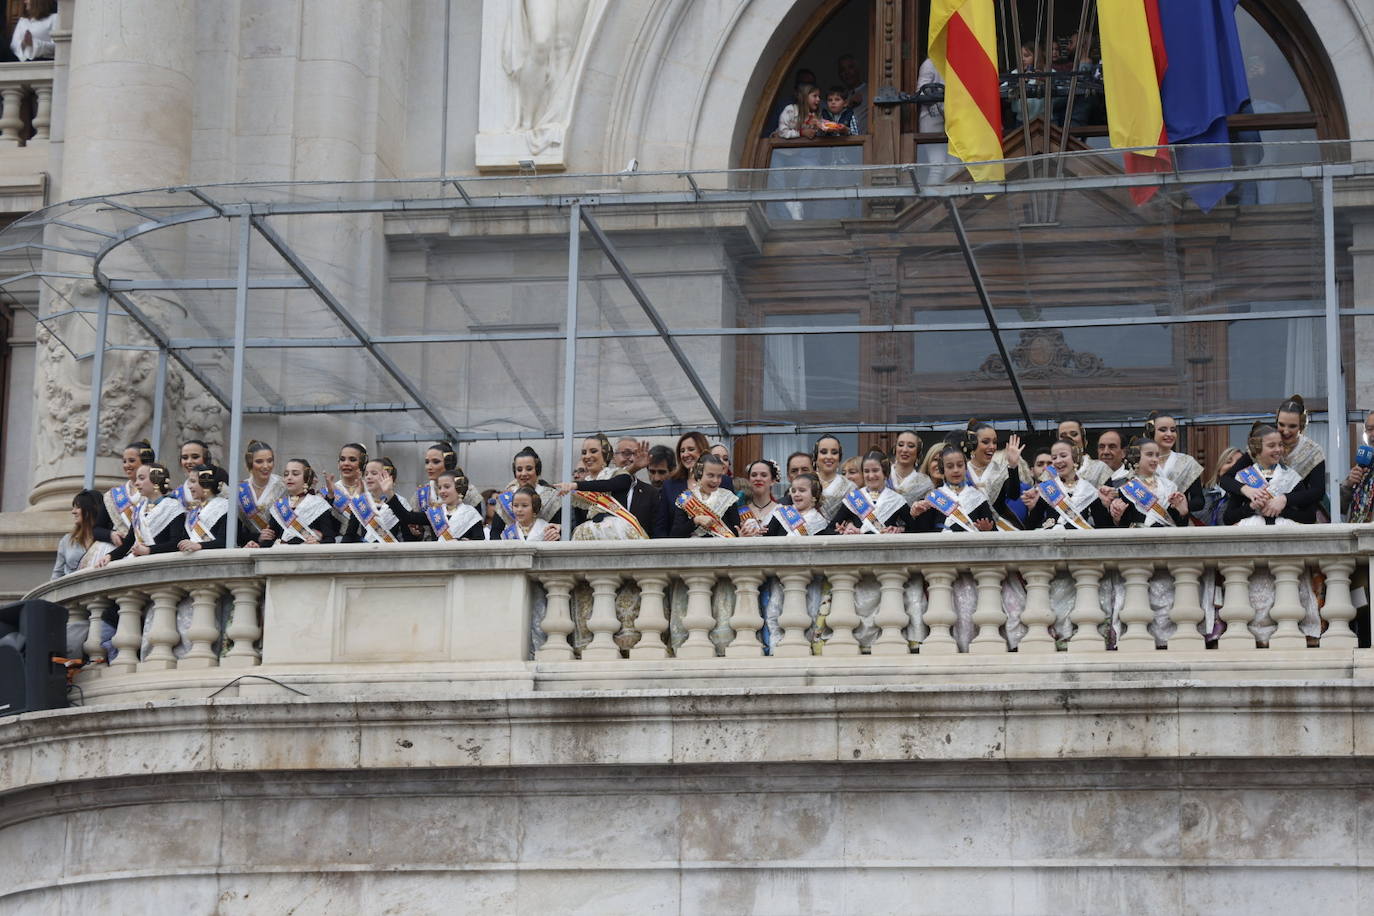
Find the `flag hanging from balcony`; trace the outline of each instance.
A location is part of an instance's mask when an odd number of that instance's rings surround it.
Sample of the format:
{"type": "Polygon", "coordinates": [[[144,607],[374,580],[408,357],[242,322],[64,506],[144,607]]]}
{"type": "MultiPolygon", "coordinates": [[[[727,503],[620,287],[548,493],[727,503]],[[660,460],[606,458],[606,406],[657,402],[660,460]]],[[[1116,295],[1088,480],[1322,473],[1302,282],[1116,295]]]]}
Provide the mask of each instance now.
{"type": "MultiPolygon", "coordinates": [[[[1160,88],[1169,64],[1161,25],[1158,0],[1121,0],[1098,4],[1103,74],[1111,146],[1116,148],[1163,147],[1170,141],[1164,117],[1160,88]]],[[[1169,150],[1159,149],[1124,154],[1125,171],[1129,174],[1169,171],[1173,166],[1169,150]]],[[[1157,185],[1130,188],[1131,195],[1137,206],[1148,202],[1158,191],[1157,185]]]]}
{"type": "MultiPolygon", "coordinates": [[[[1238,0],[1157,0],[1168,66],[1161,84],[1162,109],[1169,142],[1175,145],[1174,156],[1179,170],[1219,169],[1233,166],[1229,145],[1228,116],[1240,112],[1250,98],[1235,13],[1238,0]]],[[[1202,210],[1209,211],[1233,188],[1232,182],[1186,186],[1189,194],[1202,210]]]]}
{"type": "Polygon", "coordinates": [[[933,0],[931,8],[929,55],[945,82],[945,123],[950,155],[966,163],[986,163],[967,167],[975,181],[1004,180],[1001,105],[997,62],[995,13],[993,0],[933,0]]]}

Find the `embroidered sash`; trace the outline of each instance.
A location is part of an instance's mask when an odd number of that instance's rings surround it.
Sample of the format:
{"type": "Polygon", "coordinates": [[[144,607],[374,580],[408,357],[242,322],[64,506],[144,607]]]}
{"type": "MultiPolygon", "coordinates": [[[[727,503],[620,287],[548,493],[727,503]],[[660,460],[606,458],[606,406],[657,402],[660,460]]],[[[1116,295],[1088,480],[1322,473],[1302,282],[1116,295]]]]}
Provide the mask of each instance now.
{"type": "Polygon", "coordinates": [[[856,488],[847,493],[844,498],[844,504],[860,521],[861,528],[872,533],[881,533],[882,527],[874,510],[874,505],[864,490],[856,488]]]}
{"type": "Polygon", "coordinates": [[[290,495],[284,495],[273,503],[271,510],[272,516],[282,528],[284,541],[290,535],[295,535],[297,540],[305,540],[313,533],[308,526],[330,505],[322,498],[309,493],[293,508],[290,504],[290,495]]]}
{"type": "Polygon", "coordinates": [[[1132,478],[1121,485],[1120,493],[1145,516],[1146,526],[1165,525],[1172,527],[1177,527],[1173,519],[1163,507],[1158,497],[1143,481],[1137,478],[1132,478]]]}
{"type": "Polygon", "coordinates": [[[1057,512],[1064,525],[1082,530],[1091,530],[1092,527],[1071,502],[1069,494],[1065,491],[1057,475],[1052,473],[1036,486],[1041,496],[1057,512]]]}
{"type": "Polygon", "coordinates": [[[611,494],[591,491],[579,491],[576,496],[587,503],[589,507],[598,509],[605,513],[611,514],[630,525],[640,538],[647,538],[648,536],[635,516],[626,509],[611,494]]]}
{"type": "Polygon", "coordinates": [[[450,514],[446,505],[430,506],[424,510],[438,540],[460,540],[473,526],[482,522],[480,512],[462,502],[450,514]]]}
{"type": "Polygon", "coordinates": [[[122,520],[126,529],[132,527],[141,500],[133,496],[130,491],[130,484],[122,484],[113,488],[109,492],[109,496],[115,510],[114,514],[116,518],[122,520]]]}
{"type": "Polygon", "coordinates": [[[807,536],[813,533],[809,529],[803,516],[794,506],[784,504],[778,506],[774,514],[781,522],[786,531],[787,536],[807,536]]]}
{"type": "Polygon", "coordinates": [[[378,511],[374,507],[368,493],[364,492],[352,499],[350,504],[354,515],[364,528],[365,538],[391,544],[397,543],[396,539],[388,529],[381,521],[378,511]]]}
{"type": "Polygon", "coordinates": [[[965,486],[957,494],[946,485],[935,489],[926,497],[932,506],[945,516],[947,530],[954,530],[948,527],[951,522],[967,532],[977,532],[978,528],[972,519],[970,513],[987,502],[986,496],[977,487],[965,486]]]}
{"type": "Polygon", "coordinates": [[[203,507],[198,506],[193,508],[186,516],[185,525],[188,537],[200,543],[205,543],[213,540],[213,528],[226,513],[228,509],[228,500],[223,497],[215,497],[203,507]]]}
{"type": "Polygon", "coordinates": [[[707,516],[710,520],[705,529],[709,535],[724,538],[734,538],[735,536],[723,522],[720,515],[692,490],[688,489],[683,491],[676,500],[676,505],[684,511],[689,517],[694,519],[699,516],[707,516]]]}
{"type": "MultiPolygon", "coordinates": [[[[238,490],[238,505],[246,518],[260,529],[268,525],[267,513],[254,494],[250,481],[244,480],[239,483],[238,490]]],[[[272,489],[270,480],[264,491],[264,498],[268,497],[272,489]]]]}
{"type": "Polygon", "coordinates": [[[1266,473],[1255,465],[1250,465],[1236,473],[1236,478],[1240,483],[1259,489],[1265,489],[1272,495],[1286,495],[1304,479],[1297,470],[1280,463],[1266,473]]]}

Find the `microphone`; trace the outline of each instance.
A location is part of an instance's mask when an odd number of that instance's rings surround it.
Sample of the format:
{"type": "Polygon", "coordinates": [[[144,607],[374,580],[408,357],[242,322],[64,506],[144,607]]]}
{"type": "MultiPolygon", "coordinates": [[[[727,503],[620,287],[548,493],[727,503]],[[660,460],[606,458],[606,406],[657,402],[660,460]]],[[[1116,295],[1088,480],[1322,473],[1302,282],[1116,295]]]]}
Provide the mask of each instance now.
{"type": "Polygon", "coordinates": [[[1368,468],[1374,465],[1374,448],[1366,444],[1362,444],[1357,448],[1355,458],[1356,464],[1361,467],[1368,468]]]}

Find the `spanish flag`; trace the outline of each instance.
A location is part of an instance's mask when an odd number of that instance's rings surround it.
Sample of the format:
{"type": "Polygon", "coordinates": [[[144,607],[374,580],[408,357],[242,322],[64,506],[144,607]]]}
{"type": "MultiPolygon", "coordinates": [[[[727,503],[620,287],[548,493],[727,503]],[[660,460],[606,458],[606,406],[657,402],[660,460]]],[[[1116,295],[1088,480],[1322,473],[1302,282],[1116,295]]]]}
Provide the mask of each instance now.
{"type": "MultiPolygon", "coordinates": [[[[1163,147],[1169,143],[1160,91],[1168,63],[1157,0],[1116,0],[1098,5],[1103,69],[1110,140],[1114,148],[1163,147]]],[[[1150,150],[1125,154],[1125,169],[1128,173],[1167,172],[1173,167],[1168,149],[1150,150]]],[[[1138,205],[1152,199],[1158,187],[1133,187],[1130,194],[1138,205]]]]}
{"type": "Polygon", "coordinates": [[[968,170],[975,181],[1004,180],[1001,111],[996,45],[995,13],[993,0],[931,0],[929,55],[945,82],[945,123],[950,155],[966,163],[978,162],[986,164],[968,166],[968,170]]]}

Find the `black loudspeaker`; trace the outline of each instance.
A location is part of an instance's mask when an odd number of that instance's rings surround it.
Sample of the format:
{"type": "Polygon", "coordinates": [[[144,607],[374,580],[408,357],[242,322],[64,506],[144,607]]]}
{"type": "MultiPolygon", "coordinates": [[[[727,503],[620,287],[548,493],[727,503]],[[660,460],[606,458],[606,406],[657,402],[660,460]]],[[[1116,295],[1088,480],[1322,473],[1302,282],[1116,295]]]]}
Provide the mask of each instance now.
{"type": "Polygon", "coordinates": [[[66,671],[63,665],[52,662],[52,657],[65,655],[67,610],[63,606],[46,601],[36,600],[11,604],[0,608],[0,716],[45,709],[68,707],[66,671]]]}

